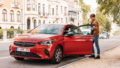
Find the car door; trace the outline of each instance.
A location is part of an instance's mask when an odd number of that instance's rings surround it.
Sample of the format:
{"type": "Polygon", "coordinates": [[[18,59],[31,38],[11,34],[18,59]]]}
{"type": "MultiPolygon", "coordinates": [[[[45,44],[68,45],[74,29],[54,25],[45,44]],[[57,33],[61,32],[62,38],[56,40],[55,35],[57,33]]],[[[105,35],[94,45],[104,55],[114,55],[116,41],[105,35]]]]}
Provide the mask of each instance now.
{"type": "Polygon", "coordinates": [[[64,53],[67,55],[71,55],[76,53],[76,46],[74,46],[75,42],[74,40],[74,36],[69,36],[69,37],[65,35],[69,32],[74,30],[71,29],[73,28],[71,27],[73,26],[70,25],[66,26],[66,27],[63,34],[64,38],[64,53]]]}
{"type": "Polygon", "coordinates": [[[74,36],[72,36],[68,37],[64,36],[64,42],[65,48],[64,46],[65,50],[65,53],[70,55],[74,55],[85,54],[91,54],[92,52],[91,53],[92,49],[92,43],[89,43],[91,40],[88,39],[92,37],[86,36],[85,37],[77,27],[72,25],[71,28],[72,32],[73,30],[74,36]],[[90,45],[89,46],[89,44],[90,44],[90,45]]]}

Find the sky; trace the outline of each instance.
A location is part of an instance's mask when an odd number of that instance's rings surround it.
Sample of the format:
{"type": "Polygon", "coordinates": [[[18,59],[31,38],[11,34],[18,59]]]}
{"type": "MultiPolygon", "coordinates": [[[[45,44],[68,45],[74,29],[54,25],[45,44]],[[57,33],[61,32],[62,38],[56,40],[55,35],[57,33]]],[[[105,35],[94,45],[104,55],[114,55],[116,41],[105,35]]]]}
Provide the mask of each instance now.
{"type": "Polygon", "coordinates": [[[96,13],[96,10],[98,5],[96,1],[97,0],[83,0],[85,4],[92,6],[91,7],[91,12],[89,13],[96,13]]]}

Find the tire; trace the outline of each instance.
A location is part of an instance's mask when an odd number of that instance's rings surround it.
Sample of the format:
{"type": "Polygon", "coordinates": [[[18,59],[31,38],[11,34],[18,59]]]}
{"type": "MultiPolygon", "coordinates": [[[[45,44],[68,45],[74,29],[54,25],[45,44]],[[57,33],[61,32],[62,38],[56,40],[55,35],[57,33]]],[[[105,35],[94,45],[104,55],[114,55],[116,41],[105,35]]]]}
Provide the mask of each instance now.
{"type": "Polygon", "coordinates": [[[52,64],[56,64],[60,63],[63,57],[63,51],[61,47],[59,45],[55,50],[53,57],[51,61],[52,64]]]}
{"type": "Polygon", "coordinates": [[[20,61],[24,60],[24,58],[14,57],[15,59],[20,61]]]}

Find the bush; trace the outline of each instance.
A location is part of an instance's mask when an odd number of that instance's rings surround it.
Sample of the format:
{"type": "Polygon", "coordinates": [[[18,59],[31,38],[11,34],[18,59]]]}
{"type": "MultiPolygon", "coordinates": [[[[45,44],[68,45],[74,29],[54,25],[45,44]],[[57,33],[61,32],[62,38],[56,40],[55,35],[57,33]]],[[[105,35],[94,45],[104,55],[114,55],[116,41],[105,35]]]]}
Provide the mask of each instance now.
{"type": "Polygon", "coordinates": [[[14,31],[17,31],[18,34],[21,34],[22,32],[22,30],[18,29],[0,29],[0,39],[4,38],[3,37],[3,31],[6,30],[7,32],[7,38],[13,38],[14,36],[14,31]]]}
{"type": "Polygon", "coordinates": [[[7,29],[7,38],[13,38],[14,36],[14,29],[7,29]]]}
{"type": "Polygon", "coordinates": [[[0,39],[4,38],[3,37],[3,31],[4,30],[0,29],[0,39]]]}

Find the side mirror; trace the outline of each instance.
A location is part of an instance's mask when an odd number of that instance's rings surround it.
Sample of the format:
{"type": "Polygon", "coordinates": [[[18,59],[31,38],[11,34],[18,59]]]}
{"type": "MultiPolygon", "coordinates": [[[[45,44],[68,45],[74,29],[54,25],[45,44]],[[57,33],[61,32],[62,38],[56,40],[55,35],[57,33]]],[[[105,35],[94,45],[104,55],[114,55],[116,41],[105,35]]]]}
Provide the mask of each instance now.
{"type": "Polygon", "coordinates": [[[73,33],[73,32],[68,32],[68,33],[64,35],[68,37],[75,35],[73,33]]]}

